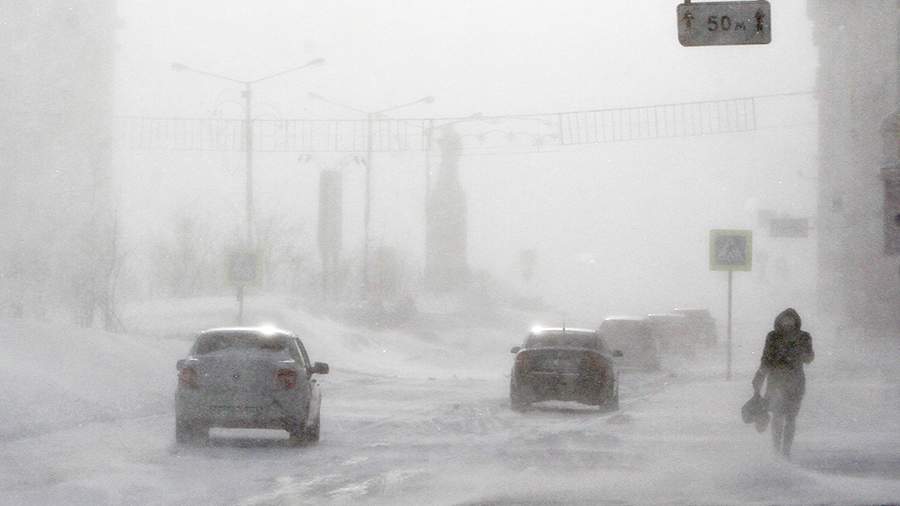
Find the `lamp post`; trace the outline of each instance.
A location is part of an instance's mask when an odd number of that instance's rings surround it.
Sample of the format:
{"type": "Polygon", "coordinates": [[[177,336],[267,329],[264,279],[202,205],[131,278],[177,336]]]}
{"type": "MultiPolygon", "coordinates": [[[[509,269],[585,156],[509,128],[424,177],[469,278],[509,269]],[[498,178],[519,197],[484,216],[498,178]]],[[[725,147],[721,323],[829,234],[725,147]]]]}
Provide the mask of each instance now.
{"type": "Polygon", "coordinates": [[[367,298],[369,294],[370,283],[368,266],[371,207],[371,181],[373,149],[374,125],[375,119],[388,112],[423,103],[430,104],[434,102],[434,97],[428,96],[409,102],[376,111],[366,111],[338,102],[333,101],[319,94],[308,92],[309,98],[317,100],[364,115],[367,123],[366,136],[365,181],[363,252],[363,295],[367,298]]]}
{"type": "MultiPolygon", "coordinates": [[[[245,253],[253,248],[253,169],[252,88],[254,84],[306,68],[324,64],[325,60],[321,58],[316,58],[302,65],[290,68],[252,80],[242,80],[206,71],[193,68],[181,63],[172,63],[172,69],[176,71],[187,71],[226,81],[243,85],[244,111],[244,124],[246,176],[245,180],[246,249],[245,253]]],[[[238,324],[243,324],[244,296],[244,287],[246,283],[252,282],[256,275],[256,255],[251,255],[251,262],[241,262],[248,265],[245,270],[253,271],[246,276],[238,275],[240,279],[236,280],[237,288],[238,311],[237,318],[238,324]]],[[[236,277],[236,272],[229,272],[229,276],[236,277]]]]}
{"type": "Polygon", "coordinates": [[[252,124],[253,120],[252,109],[252,86],[257,83],[303,69],[324,64],[325,60],[321,58],[316,58],[302,65],[290,68],[252,80],[242,80],[206,71],[193,68],[181,63],[172,63],[172,69],[176,71],[187,71],[226,81],[243,85],[244,111],[245,163],[246,167],[245,190],[246,238],[247,248],[251,247],[253,243],[253,137],[252,124]]]}

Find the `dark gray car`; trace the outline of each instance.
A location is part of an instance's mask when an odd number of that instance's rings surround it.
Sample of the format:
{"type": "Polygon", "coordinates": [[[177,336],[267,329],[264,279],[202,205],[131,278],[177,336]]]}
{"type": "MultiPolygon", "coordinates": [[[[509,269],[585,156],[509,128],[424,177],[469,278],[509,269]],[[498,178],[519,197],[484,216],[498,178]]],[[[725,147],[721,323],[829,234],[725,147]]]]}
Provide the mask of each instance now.
{"type": "Polygon", "coordinates": [[[618,374],[612,357],[622,357],[622,351],[610,351],[597,331],[588,329],[558,328],[541,328],[532,330],[521,347],[517,346],[510,350],[516,355],[511,373],[510,388],[511,407],[515,410],[523,410],[534,402],[549,400],[575,401],[585,404],[599,406],[605,410],[618,410],[618,374]]]}

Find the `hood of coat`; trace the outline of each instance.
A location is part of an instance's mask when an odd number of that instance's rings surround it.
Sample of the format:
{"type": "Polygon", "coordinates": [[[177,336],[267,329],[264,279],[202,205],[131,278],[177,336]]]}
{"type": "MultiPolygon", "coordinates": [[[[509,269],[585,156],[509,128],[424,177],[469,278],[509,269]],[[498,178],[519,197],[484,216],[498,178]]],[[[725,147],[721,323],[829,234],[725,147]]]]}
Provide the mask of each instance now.
{"type": "Polygon", "coordinates": [[[798,313],[794,308],[788,308],[783,311],[775,318],[774,325],[774,329],[778,334],[783,334],[783,320],[789,317],[793,318],[796,323],[795,330],[799,332],[801,329],[802,322],[800,317],[798,313]]]}

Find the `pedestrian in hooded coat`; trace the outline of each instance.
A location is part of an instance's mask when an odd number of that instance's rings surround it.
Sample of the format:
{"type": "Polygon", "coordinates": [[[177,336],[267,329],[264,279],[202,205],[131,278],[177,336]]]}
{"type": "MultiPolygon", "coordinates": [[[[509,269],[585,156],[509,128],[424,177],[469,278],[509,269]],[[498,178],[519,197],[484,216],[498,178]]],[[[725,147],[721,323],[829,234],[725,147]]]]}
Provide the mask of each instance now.
{"type": "Polygon", "coordinates": [[[789,458],[795,431],[795,422],[805,390],[805,377],[803,365],[812,362],[814,355],[810,333],[801,330],[801,318],[793,308],[788,308],[777,316],[774,323],[774,329],[767,334],[760,367],[754,377],[752,384],[755,392],[759,394],[764,380],[766,384],[766,397],[772,417],[771,427],[775,451],[789,458]]]}

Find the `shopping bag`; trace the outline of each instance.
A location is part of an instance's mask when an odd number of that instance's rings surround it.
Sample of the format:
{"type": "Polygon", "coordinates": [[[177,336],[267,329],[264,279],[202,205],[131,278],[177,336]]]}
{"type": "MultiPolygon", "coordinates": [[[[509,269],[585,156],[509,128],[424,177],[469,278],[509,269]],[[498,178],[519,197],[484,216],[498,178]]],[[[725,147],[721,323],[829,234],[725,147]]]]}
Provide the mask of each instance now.
{"type": "Polygon", "coordinates": [[[742,407],[741,412],[742,420],[748,424],[754,424],[757,431],[761,433],[765,431],[768,425],[770,418],[768,411],[768,403],[758,392],[754,392],[754,394],[742,407]]]}

